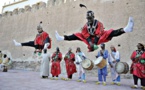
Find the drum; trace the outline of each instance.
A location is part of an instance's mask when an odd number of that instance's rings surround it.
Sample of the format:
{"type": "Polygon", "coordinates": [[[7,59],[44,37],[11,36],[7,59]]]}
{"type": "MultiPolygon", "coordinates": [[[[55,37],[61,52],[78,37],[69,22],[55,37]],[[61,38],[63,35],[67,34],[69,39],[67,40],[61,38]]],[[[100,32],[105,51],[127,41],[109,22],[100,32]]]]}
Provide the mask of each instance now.
{"type": "Polygon", "coordinates": [[[92,69],[94,66],[93,62],[90,60],[86,60],[88,59],[82,61],[82,67],[87,70],[92,70],[92,69]]]}
{"type": "Polygon", "coordinates": [[[116,62],[115,69],[118,74],[126,74],[129,70],[129,65],[125,62],[118,62],[117,64],[116,62]]]}
{"type": "Polygon", "coordinates": [[[101,69],[105,67],[107,63],[105,59],[102,59],[104,58],[100,56],[100,57],[97,58],[94,62],[94,63],[97,67],[101,69]]]}

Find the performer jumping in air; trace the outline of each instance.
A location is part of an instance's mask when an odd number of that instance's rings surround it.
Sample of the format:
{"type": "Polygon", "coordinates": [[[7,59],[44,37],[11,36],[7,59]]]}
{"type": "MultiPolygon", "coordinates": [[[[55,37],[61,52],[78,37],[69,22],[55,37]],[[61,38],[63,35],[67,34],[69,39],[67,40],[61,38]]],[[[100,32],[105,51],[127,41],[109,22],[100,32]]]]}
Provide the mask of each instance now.
{"type": "Polygon", "coordinates": [[[60,36],[58,32],[56,30],[55,35],[57,40],[60,41],[64,40],[69,41],[78,40],[82,41],[88,45],[89,52],[90,51],[95,51],[93,50],[97,49],[98,46],[96,46],[102,43],[108,42],[110,40],[114,37],[116,37],[123,34],[128,32],[132,32],[133,31],[134,21],[133,23],[133,18],[131,17],[129,17],[129,20],[127,26],[125,28],[121,28],[116,30],[111,29],[109,30],[104,30],[103,24],[98,20],[95,19],[94,12],[92,11],[88,11],[86,16],[87,20],[87,22],[84,26],[82,30],[82,32],[71,34],[73,35],[68,35],[60,36]]]}
{"type": "Polygon", "coordinates": [[[50,49],[51,47],[51,38],[50,38],[48,33],[44,31],[43,32],[42,23],[41,21],[40,23],[37,27],[38,33],[36,36],[35,40],[33,41],[26,42],[22,43],[19,43],[15,40],[13,40],[13,41],[16,47],[17,46],[26,46],[33,47],[37,50],[35,51],[41,52],[43,48],[44,49],[48,49],[46,48],[50,49]]]}
{"type": "Polygon", "coordinates": [[[52,64],[51,69],[52,79],[51,77],[52,81],[56,75],[56,77],[55,79],[57,80],[59,75],[61,72],[60,62],[62,59],[62,54],[59,49],[59,47],[57,47],[56,50],[57,51],[53,53],[52,58],[52,64]]]}

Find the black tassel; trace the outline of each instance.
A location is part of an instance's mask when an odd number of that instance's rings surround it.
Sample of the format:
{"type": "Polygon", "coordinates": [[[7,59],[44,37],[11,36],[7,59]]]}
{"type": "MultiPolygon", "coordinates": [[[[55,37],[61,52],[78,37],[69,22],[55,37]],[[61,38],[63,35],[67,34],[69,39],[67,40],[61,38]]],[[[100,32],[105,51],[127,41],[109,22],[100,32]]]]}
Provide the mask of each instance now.
{"type": "Polygon", "coordinates": [[[82,4],[79,5],[81,8],[84,7],[87,9],[88,8],[84,5],[82,4]]]}

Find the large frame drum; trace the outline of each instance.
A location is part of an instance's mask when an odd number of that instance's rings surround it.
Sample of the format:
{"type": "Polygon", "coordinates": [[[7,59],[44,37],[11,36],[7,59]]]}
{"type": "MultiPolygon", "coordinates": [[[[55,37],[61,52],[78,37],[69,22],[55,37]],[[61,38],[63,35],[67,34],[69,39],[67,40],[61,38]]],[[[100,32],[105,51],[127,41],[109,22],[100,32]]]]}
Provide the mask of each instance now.
{"type": "Polygon", "coordinates": [[[117,64],[116,62],[115,69],[118,74],[126,74],[129,70],[129,65],[125,62],[118,62],[117,64]]]}
{"type": "Polygon", "coordinates": [[[95,65],[100,69],[104,68],[107,64],[106,60],[101,56],[97,58],[94,62],[95,65]]]}
{"type": "Polygon", "coordinates": [[[90,60],[86,60],[88,59],[82,61],[82,67],[87,70],[92,70],[92,69],[94,66],[93,62],[90,60]]]}

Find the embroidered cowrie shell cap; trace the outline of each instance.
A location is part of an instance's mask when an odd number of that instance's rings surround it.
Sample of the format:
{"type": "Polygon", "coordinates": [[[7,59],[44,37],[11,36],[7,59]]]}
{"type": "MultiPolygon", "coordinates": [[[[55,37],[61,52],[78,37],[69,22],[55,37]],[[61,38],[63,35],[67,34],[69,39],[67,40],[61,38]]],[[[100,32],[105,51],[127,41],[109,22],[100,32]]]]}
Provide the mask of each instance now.
{"type": "Polygon", "coordinates": [[[87,11],[87,17],[94,17],[94,12],[92,11],[87,11]]]}

